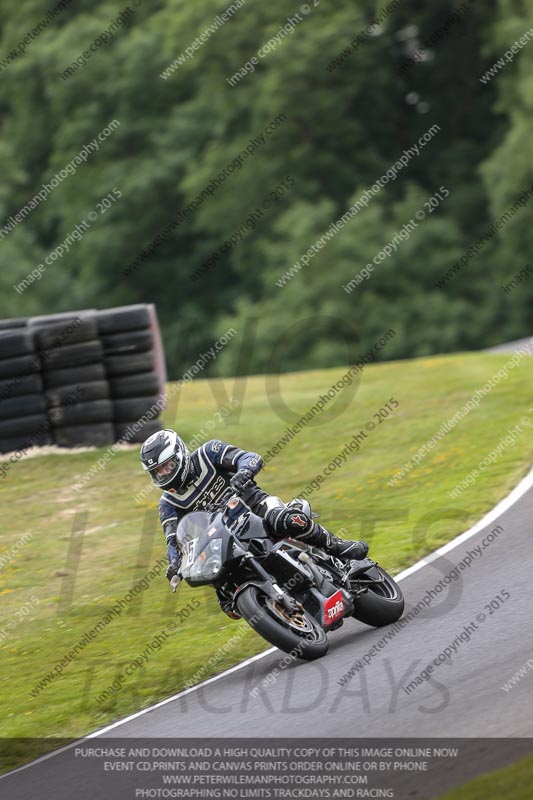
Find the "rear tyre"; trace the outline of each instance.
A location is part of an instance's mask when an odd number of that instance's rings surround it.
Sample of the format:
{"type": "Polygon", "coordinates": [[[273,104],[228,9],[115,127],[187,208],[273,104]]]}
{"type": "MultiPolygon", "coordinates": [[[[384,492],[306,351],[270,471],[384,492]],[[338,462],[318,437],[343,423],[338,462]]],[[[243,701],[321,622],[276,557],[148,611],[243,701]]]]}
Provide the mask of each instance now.
{"type": "Polygon", "coordinates": [[[365,578],[369,577],[379,579],[383,582],[368,585],[368,590],[355,601],[353,616],[360,621],[372,627],[382,627],[396,622],[403,614],[405,602],[402,591],[398,585],[388,573],[377,565],[365,574],[365,578]]]}
{"type": "Polygon", "coordinates": [[[238,597],[236,603],[240,614],[256,632],[269,642],[283,651],[297,656],[305,660],[314,660],[326,654],[329,648],[329,643],[325,632],[315,619],[303,610],[291,618],[285,612],[277,608],[262,591],[254,586],[248,586],[238,597]]]}

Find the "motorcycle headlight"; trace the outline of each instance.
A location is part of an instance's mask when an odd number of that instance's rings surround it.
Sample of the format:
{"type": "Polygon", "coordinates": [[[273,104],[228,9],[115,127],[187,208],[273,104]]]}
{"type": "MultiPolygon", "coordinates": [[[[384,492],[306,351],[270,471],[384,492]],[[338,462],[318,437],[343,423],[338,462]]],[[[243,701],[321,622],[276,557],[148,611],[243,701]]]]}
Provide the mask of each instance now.
{"type": "Polygon", "coordinates": [[[208,579],[212,578],[220,571],[222,564],[222,539],[213,539],[199,555],[192,566],[190,573],[191,578],[201,578],[208,579]]]}

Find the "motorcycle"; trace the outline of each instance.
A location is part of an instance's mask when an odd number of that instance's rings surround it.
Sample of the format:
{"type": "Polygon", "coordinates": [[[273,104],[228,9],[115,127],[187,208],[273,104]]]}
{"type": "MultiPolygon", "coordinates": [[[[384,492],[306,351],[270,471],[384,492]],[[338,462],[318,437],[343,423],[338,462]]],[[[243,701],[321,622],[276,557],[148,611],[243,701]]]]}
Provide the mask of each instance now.
{"type": "Polygon", "coordinates": [[[263,520],[252,512],[231,487],[206,511],[192,512],[183,517],[177,528],[177,539],[182,551],[181,575],[190,586],[213,585],[226,612],[235,619],[244,618],[251,627],[269,643],[304,660],[316,659],[326,654],[329,648],[328,633],[342,627],[346,618],[352,617],[370,626],[379,627],[393,623],[401,617],[404,609],[404,599],[400,588],[380,565],[368,558],[344,562],[310,545],[291,539],[274,542],[264,529],[263,520]]]}

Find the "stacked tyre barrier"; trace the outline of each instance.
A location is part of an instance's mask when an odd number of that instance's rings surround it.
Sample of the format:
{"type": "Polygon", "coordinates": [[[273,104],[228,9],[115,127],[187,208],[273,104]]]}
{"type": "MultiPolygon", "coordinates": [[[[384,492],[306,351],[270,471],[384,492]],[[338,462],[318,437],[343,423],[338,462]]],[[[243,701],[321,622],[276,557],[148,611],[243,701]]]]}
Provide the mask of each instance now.
{"type": "Polygon", "coordinates": [[[50,432],[50,425],[47,415],[41,375],[41,363],[36,351],[33,338],[27,329],[25,320],[13,320],[13,327],[8,327],[8,321],[2,321],[0,328],[0,452],[8,452],[52,443],[50,432]]]}
{"type": "Polygon", "coordinates": [[[156,317],[152,306],[139,305],[106,310],[98,313],[98,328],[105,355],[105,363],[110,389],[116,440],[126,440],[132,442],[141,442],[162,427],[158,418],[160,410],[158,405],[162,391],[160,370],[158,369],[159,351],[162,347],[156,317]]]}
{"type": "Polygon", "coordinates": [[[48,416],[52,427],[54,443],[61,447],[92,446],[105,446],[114,443],[113,409],[109,396],[109,390],[104,363],[103,347],[99,338],[95,312],[81,312],[77,315],[32,318],[29,325],[33,333],[41,362],[48,416]]]}
{"type": "Polygon", "coordinates": [[[150,305],[120,307],[101,311],[91,310],[26,319],[0,320],[0,452],[4,453],[53,443],[62,447],[94,446],[101,447],[117,442],[139,442],[162,427],[159,418],[164,398],[166,375],[163,349],[155,308],[150,305]]]}

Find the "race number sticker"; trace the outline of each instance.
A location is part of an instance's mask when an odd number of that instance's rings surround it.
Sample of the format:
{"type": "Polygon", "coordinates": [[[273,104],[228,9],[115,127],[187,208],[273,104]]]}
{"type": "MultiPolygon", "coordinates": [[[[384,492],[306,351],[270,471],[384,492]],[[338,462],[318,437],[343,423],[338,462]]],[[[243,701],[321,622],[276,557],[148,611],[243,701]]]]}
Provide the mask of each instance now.
{"type": "Polygon", "coordinates": [[[185,568],[191,567],[194,562],[195,558],[194,556],[195,552],[195,541],[193,540],[186,543],[185,548],[185,568]]]}

